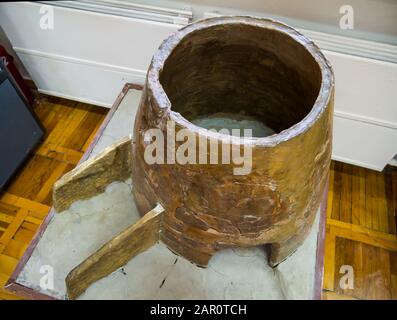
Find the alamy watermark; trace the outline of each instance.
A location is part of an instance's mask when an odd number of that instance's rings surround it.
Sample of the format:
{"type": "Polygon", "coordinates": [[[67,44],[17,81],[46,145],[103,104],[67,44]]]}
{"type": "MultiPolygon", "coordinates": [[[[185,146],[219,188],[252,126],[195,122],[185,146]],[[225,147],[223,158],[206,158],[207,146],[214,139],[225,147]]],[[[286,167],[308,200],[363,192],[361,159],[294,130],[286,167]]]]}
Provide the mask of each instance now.
{"type": "Polygon", "coordinates": [[[354,10],[352,6],[350,5],[344,5],[339,8],[339,13],[342,15],[339,20],[339,25],[340,29],[345,30],[350,30],[354,29],[354,10]]]}
{"type": "Polygon", "coordinates": [[[348,289],[353,290],[354,288],[354,271],[352,266],[350,265],[342,265],[340,268],[339,273],[344,275],[340,278],[339,283],[339,285],[342,290],[346,290],[348,289]]]}
{"type": "Polygon", "coordinates": [[[42,290],[53,290],[54,288],[54,270],[52,266],[48,265],[42,265],[40,268],[40,274],[44,275],[40,278],[39,284],[42,290]]]}
{"type": "Polygon", "coordinates": [[[181,129],[176,132],[174,121],[168,121],[166,127],[166,136],[160,128],[152,128],[147,130],[144,135],[144,141],[145,145],[144,158],[147,164],[179,164],[183,165],[188,164],[234,164],[233,175],[246,175],[250,173],[252,168],[252,148],[250,144],[245,144],[243,139],[252,137],[252,129],[222,129],[218,131],[211,129],[209,131],[218,133],[223,135],[221,139],[208,138],[204,135],[198,135],[189,129],[181,129]]]}
{"type": "Polygon", "coordinates": [[[54,30],[54,9],[52,6],[48,5],[42,5],[39,10],[39,12],[41,16],[39,22],[40,28],[43,30],[54,30]]]}

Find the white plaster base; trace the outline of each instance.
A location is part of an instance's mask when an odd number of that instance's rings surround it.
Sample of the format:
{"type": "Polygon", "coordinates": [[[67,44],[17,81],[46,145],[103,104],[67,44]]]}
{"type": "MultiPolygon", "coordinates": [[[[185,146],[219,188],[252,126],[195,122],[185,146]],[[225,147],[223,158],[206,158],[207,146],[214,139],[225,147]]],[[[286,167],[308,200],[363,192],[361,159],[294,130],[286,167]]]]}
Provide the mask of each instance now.
{"type": "MultiPolygon", "coordinates": [[[[130,261],[127,265],[92,285],[79,299],[286,299],[309,299],[313,297],[316,250],[318,223],[318,218],[311,233],[302,246],[290,257],[274,269],[268,266],[265,250],[261,247],[242,249],[230,249],[219,252],[211,259],[208,268],[201,268],[174,254],[164,244],[159,243],[130,261]]],[[[139,217],[131,192],[131,185],[128,181],[112,183],[104,193],[88,200],[75,202],[70,209],[54,217],[37,246],[33,254],[20,275],[17,282],[51,296],[61,299],[65,298],[66,289],[64,280],[69,271],[128,225],[137,221],[139,217]],[[40,279],[44,276],[40,272],[40,266],[50,265],[54,271],[54,290],[43,290],[40,286],[40,279]]]]}

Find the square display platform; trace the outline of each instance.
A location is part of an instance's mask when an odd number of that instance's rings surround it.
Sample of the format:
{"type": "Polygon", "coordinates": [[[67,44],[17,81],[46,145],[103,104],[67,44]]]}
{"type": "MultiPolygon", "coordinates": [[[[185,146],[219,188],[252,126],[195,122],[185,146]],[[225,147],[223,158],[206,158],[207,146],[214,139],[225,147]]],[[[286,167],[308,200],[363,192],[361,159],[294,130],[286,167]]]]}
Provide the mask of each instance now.
{"type": "MultiPolygon", "coordinates": [[[[326,191],[311,232],[299,249],[275,268],[268,266],[266,253],[263,247],[224,250],[217,253],[212,257],[207,268],[200,268],[172,252],[164,244],[159,243],[135,257],[123,267],[93,284],[77,299],[320,299],[322,286],[326,199],[326,191]]],[[[131,191],[133,181],[129,180],[109,184],[105,192],[89,199],[75,202],[70,208],[59,215],[52,209],[21,260],[6,287],[17,294],[34,299],[67,299],[66,292],[65,278],[72,269],[124,229],[138,220],[139,216],[131,191]],[[49,266],[53,272],[54,285],[52,289],[45,289],[40,284],[49,266]]],[[[113,106],[82,161],[94,156],[111,144],[132,133],[135,115],[141,96],[140,88],[134,85],[127,84],[113,106]]]]}

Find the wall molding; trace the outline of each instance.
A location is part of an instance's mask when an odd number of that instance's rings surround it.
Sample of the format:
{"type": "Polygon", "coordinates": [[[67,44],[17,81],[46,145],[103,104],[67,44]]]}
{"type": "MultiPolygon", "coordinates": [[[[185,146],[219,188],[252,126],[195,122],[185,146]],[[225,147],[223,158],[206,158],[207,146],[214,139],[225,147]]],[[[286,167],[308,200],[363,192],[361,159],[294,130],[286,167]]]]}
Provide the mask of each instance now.
{"type": "Polygon", "coordinates": [[[130,74],[142,80],[142,84],[146,78],[146,70],[142,70],[114,65],[109,64],[96,61],[72,57],[51,53],[34,50],[25,48],[17,47],[12,47],[16,53],[21,54],[40,57],[55,60],[69,63],[78,64],[94,67],[101,69],[105,71],[111,71],[130,74]]]}
{"type": "Polygon", "coordinates": [[[169,8],[144,5],[125,1],[109,0],[98,0],[94,1],[90,0],[78,0],[76,1],[38,1],[38,3],[78,10],[89,11],[91,12],[117,16],[121,16],[138,19],[148,20],[165,23],[169,23],[183,26],[188,24],[193,15],[191,11],[185,10],[178,10],[169,8]]]}
{"type": "Polygon", "coordinates": [[[350,113],[336,110],[334,110],[334,116],[351,120],[365,123],[377,126],[393,129],[397,129],[397,123],[389,122],[387,122],[383,120],[379,120],[375,118],[369,117],[364,116],[350,113]]]}
{"type": "Polygon", "coordinates": [[[17,47],[13,48],[17,53],[23,62],[29,64],[34,79],[39,79],[37,88],[38,92],[48,95],[100,106],[109,108],[113,105],[112,91],[116,95],[124,83],[129,82],[144,84],[146,77],[146,71],[89,60],[33,50],[17,47]],[[47,74],[52,70],[56,72],[65,84],[60,86],[59,83],[55,84],[47,78],[47,82],[43,85],[40,79],[41,75],[36,72],[47,74]],[[79,74],[90,81],[84,80],[79,80],[79,74]],[[93,88],[91,83],[99,84],[97,89],[93,88]],[[71,86],[70,81],[75,83],[71,86]]]}
{"type": "Polygon", "coordinates": [[[315,42],[322,50],[326,50],[372,59],[390,62],[397,63],[397,46],[373,41],[358,39],[359,38],[348,37],[327,33],[304,29],[299,29],[302,33],[315,42]]]}

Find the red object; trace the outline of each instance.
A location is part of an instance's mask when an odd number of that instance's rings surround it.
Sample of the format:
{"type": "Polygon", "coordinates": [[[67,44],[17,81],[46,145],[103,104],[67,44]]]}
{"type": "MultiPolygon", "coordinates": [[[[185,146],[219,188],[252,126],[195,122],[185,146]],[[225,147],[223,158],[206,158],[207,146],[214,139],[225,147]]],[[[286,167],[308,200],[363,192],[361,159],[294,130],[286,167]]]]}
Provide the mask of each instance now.
{"type": "Polygon", "coordinates": [[[22,76],[21,75],[13,62],[14,60],[13,56],[7,53],[7,52],[4,47],[0,45],[0,58],[3,62],[7,70],[11,75],[18,86],[21,92],[24,96],[30,105],[31,106],[33,106],[34,101],[34,97],[22,76]]]}

